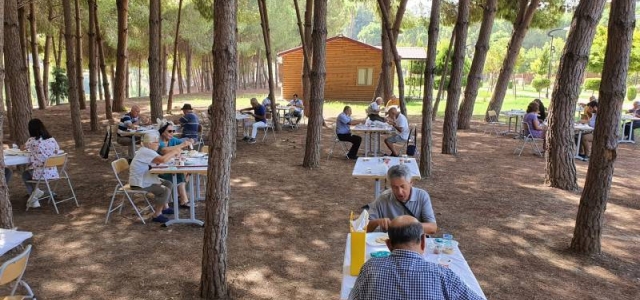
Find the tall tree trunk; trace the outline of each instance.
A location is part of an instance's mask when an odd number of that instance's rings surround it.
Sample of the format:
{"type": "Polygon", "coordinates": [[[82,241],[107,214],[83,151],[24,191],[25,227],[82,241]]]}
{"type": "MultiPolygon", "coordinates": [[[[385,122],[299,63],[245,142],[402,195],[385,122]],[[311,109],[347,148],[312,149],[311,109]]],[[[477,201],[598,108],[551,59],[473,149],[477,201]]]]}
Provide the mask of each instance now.
{"type": "MultiPolygon", "coordinates": [[[[407,115],[406,106],[404,99],[404,81],[401,63],[401,59],[398,53],[396,46],[396,36],[393,32],[394,28],[392,28],[390,23],[389,16],[389,12],[384,5],[383,0],[378,0],[383,22],[383,27],[389,37],[390,43],[390,48],[396,70],[399,91],[400,107],[402,114],[407,115]]],[[[406,6],[407,0],[402,0],[400,5],[403,13],[406,6]]]]}
{"type": "Polygon", "coordinates": [[[31,118],[31,102],[28,94],[29,86],[27,78],[28,74],[20,41],[20,32],[18,22],[18,15],[17,0],[5,0],[4,38],[6,73],[9,83],[8,90],[10,92],[12,115],[11,124],[15,132],[14,140],[16,144],[23,145],[29,137],[28,126],[28,122],[31,118]]]}
{"type": "Polygon", "coordinates": [[[191,94],[192,78],[192,50],[189,44],[187,42],[185,45],[186,50],[185,51],[185,65],[186,83],[185,83],[187,94],[191,94]]]}
{"type": "Polygon", "coordinates": [[[76,59],[76,69],[78,97],[79,103],[82,110],[86,109],[86,97],[84,87],[83,69],[82,54],[82,30],[80,16],[79,0],[74,0],[75,6],[75,25],[76,53],[75,51],[76,59]]]}
{"type": "Polygon", "coordinates": [[[88,0],[88,8],[89,18],[88,22],[89,26],[88,31],[89,41],[88,39],[89,75],[90,105],[90,125],[91,131],[96,132],[99,126],[97,108],[97,60],[95,22],[96,19],[95,0],[88,0]]]}
{"type": "Polygon", "coordinates": [[[161,119],[163,118],[162,101],[162,92],[161,71],[162,63],[160,59],[161,43],[161,0],[151,0],[149,8],[149,56],[148,60],[149,68],[149,80],[151,115],[151,120],[161,119]]]}
{"type": "Polygon", "coordinates": [[[307,130],[305,154],[302,167],[311,168],[319,167],[320,157],[320,152],[321,132],[323,121],[322,113],[324,98],[324,92],[326,76],[326,44],[327,26],[326,22],[327,16],[327,0],[315,0],[314,5],[314,19],[312,39],[313,45],[313,57],[311,74],[311,97],[309,105],[311,112],[309,116],[309,122],[307,130]]]}
{"type": "Polygon", "coordinates": [[[488,111],[492,110],[499,114],[506,94],[507,87],[517,59],[523,41],[526,35],[536,10],[541,0],[518,0],[520,1],[518,13],[514,26],[512,36],[507,48],[507,54],[504,59],[492,97],[485,113],[485,121],[489,120],[488,111]]]}
{"type": "Polygon", "coordinates": [[[37,31],[36,29],[37,27],[35,19],[35,3],[30,1],[29,6],[30,10],[29,17],[30,26],[31,46],[32,62],[34,81],[37,99],[38,101],[38,107],[42,110],[46,108],[46,100],[44,94],[42,81],[40,73],[39,60],[38,50],[37,31]]]}
{"type": "Polygon", "coordinates": [[[32,111],[33,107],[32,102],[32,98],[30,86],[31,86],[31,76],[29,68],[28,69],[29,61],[28,56],[29,52],[29,48],[27,38],[27,13],[22,3],[19,3],[18,7],[18,20],[20,36],[20,41],[24,63],[26,67],[25,70],[27,78],[27,86],[29,87],[27,90],[28,99],[29,111],[32,111]]]}
{"type": "Polygon", "coordinates": [[[440,78],[437,96],[436,97],[432,114],[432,121],[435,121],[438,111],[439,107],[439,103],[443,93],[445,84],[447,81],[448,68],[451,54],[452,54],[452,49],[456,38],[455,29],[451,35],[449,44],[442,71],[440,78]]]}
{"type": "MultiPolygon", "coordinates": [[[[393,88],[392,73],[391,69],[393,62],[393,58],[391,52],[391,43],[390,38],[387,32],[384,28],[384,22],[381,22],[381,35],[382,53],[381,74],[382,92],[382,96],[385,101],[389,100],[393,94],[393,88]]],[[[387,8],[387,11],[391,10],[391,0],[383,0],[384,4],[382,5],[387,8]]]]}
{"type": "Polygon", "coordinates": [[[114,91],[113,110],[119,112],[125,111],[124,102],[126,95],[126,85],[127,61],[128,53],[127,49],[128,35],[128,6],[129,0],[116,0],[117,8],[117,17],[118,23],[117,27],[118,37],[117,46],[116,71],[114,83],[114,91]]]}
{"type": "Polygon", "coordinates": [[[593,135],[593,149],[585,182],[585,186],[582,192],[573,237],[570,248],[576,252],[586,254],[595,254],[600,253],[601,247],[600,241],[604,222],[604,215],[611,185],[615,162],[617,157],[618,133],[621,115],[622,105],[625,99],[626,89],[626,83],[635,24],[635,13],[636,2],[632,0],[612,1],[609,19],[607,43],[601,82],[599,92],[599,104],[596,123],[593,135]]]}
{"type": "Polygon", "coordinates": [[[443,127],[442,154],[457,154],[457,113],[460,95],[465,57],[465,46],[467,35],[469,20],[469,0],[460,0],[458,3],[458,15],[456,24],[454,28],[456,35],[451,71],[451,77],[447,94],[447,100],[445,108],[445,115],[443,127]]]}
{"type": "Polygon", "coordinates": [[[130,59],[127,53],[127,58],[125,64],[125,99],[129,99],[130,97],[130,66],[129,68],[130,63],[130,59]]]}
{"type": "MultiPolygon", "coordinates": [[[[97,81],[97,85],[98,99],[99,101],[103,101],[104,99],[102,89],[101,87],[102,81],[101,75],[99,69],[99,59],[100,58],[96,57],[96,64],[97,71],[96,69],[97,81]]],[[[96,52],[97,54],[97,49],[96,52]]]]}
{"type": "Polygon", "coordinates": [[[137,97],[142,97],[141,90],[142,81],[141,76],[142,76],[141,65],[141,56],[138,56],[137,75],[137,97]]]}
{"type": "Polygon", "coordinates": [[[581,1],[575,11],[568,37],[560,60],[547,117],[549,125],[546,136],[548,149],[548,153],[546,157],[545,184],[565,190],[578,190],[574,159],[575,155],[575,149],[573,122],[575,113],[575,107],[580,93],[580,89],[594,36],[605,5],[605,0],[581,1]]]}
{"type": "Polygon", "coordinates": [[[432,137],[433,128],[432,113],[433,92],[435,72],[435,62],[437,54],[437,44],[440,24],[440,0],[433,0],[431,4],[431,10],[430,21],[428,29],[428,37],[427,58],[424,77],[423,106],[422,111],[421,143],[420,160],[420,172],[425,179],[431,177],[433,168],[432,157],[433,142],[432,137]]]}
{"type": "Polygon", "coordinates": [[[68,96],[70,108],[73,136],[76,149],[84,147],[84,140],[81,119],[78,95],[77,82],[78,78],[75,76],[76,72],[76,67],[74,59],[75,55],[74,53],[75,47],[74,35],[72,19],[71,5],[70,0],[63,0],[63,9],[65,32],[66,63],[67,67],[68,81],[68,96]]]}
{"type": "Polygon", "coordinates": [[[178,47],[179,32],[181,16],[182,0],[180,0],[179,3],[176,27],[174,38],[173,51],[173,61],[171,73],[171,77],[168,95],[167,109],[167,113],[171,113],[173,98],[173,93],[175,80],[175,76],[177,64],[178,58],[177,60],[178,54],[177,55],[178,47]]]}
{"type": "Polygon", "coordinates": [[[183,83],[182,70],[182,66],[181,51],[177,52],[177,58],[176,56],[177,62],[177,84],[179,92],[179,94],[183,94],[184,92],[183,83]]]}
{"type": "MultiPolygon", "coordinates": [[[[312,50],[313,52],[312,41],[313,24],[314,14],[314,0],[306,0],[304,20],[304,39],[301,39],[301,42],[306,44],[307,53],[303,59],[308,60],[305,64],[309,66],[306,74],[303,66],[303,102],[306,101],[305,106],[310,108],[309,104],[311,99],[311,86],[312,84],[310,75],[311,71],[312,63],[312,50]]],[[[308,117],[311,112],[312,111],[306,108],[305,113],[308,117]]],[[[293,95],[281,95],[286,98],[293,95]]]]}
{"type": "MultiPolygon", "coordinates": [[[[43,67],[43,91],[46,103],[49,103],[49,82],[50,62],[52,47],[54,44],[54,38],[51,32],[53,30],[49,30],[46,36],[44,52],[43,67]]],[[[54,18],[53,11],[53,5],[49,2],[47,6],[48,10],[48,18],[47,18],[50,24],[54,18]]],[[[53,47],[53,51],[55,51],[55,47],[53,47]]]]}
{"type": "Polygon", "coordinates": [[[209,69],[209,61],[210,57],[209,55],[206,55],[203,57],[203,61],[206,62],[202,64],[205,66],[203,66],[205,73],[205,87],[207,91],[210,91],[211,89],[211,73],[209,69]]]}
{"type": "MultiPolygon", "coordinates": [[[[6,106],[6,113],[7,117],[6,119],[8,124],[15,124],[13,121],[13,105],[11,100],[11,96],[10,85],[8,78],[5,76],[3,81],[5,89],[6,99],[5,98],[6,106]]],[[[13,126],[9,126],[9,130],[10,138],[11,140],[16,141],[16,126],[11,125],[13,126]]],[[[0,61],[4,64],[3,60],[0,60],[0,61]]],[[[6,34],[6,30],[2,30],[5,32],[6,34]]]]}
{"type": "Polygon", "coordinates": [[[162,50],[162,54],[161,58],[162,64],[162,76],[161,74],[162,81],[162,95],[167,95],[168,91],[167,90],[167,63],[168,57],[167,59],[168,53],[167,46],[163,44],[162,50]]]}
{"type": "Polygon", "coordinates": [[[228,234],[228,214],[230,191],[231,160],[233,152],[235,104],[236,86],[237,42],[236,37],[237,15],[237,1],[214,0],[214,31],[213,55],[217,69],[214,75],[214,86],[212,98],[214,111],[218,112],[217,117],[212,119],[212,129],[210,133],[210,140],[215,142],[214,146],[210,148],[210,158],[208,176],[205,218],[205,226],[203,243],[202,272],[200,286],[200,296],[206,299],[230,299],[230,295],[227,280],[227,247],[226,242],[228,234]]]}
{"type": "Polygon", "coordinates": [[[61,60],[62,58],[63,41],[64,29],[62,26],[60,29],[59,27],[58,44],[58,48],[57,53],[55,49],[54,48],[54,53],[56,65],[57,68],[61,68],[62,64],[61,60]]]}
{"type": "Polygon", "coordinates": [[[98,58],[102,80],[103,91],[104,95],[105,103],[105,116],[107,120],[113,120],[112,107],[112,102],[111,95],[110,91],[109,78],[105,61],[105,58],[102,40],[102,35],[100,30],[98,14],[97,3],[94,3],[95,24],[96,38],[96,42],[98,53],[98,58]]]}
{"type": "MultiPolygon", "coordinates": [[[[0,176],[0,202],[0,228],[10,229],[14,227],[12,209],[8,187],[8,185],[3,176],[0,176]]],[[[0,145],[3,141],[4,133],[3,131],[5,119],[5,115],[4,106],[2,105],[3,99],[3,84],[5,77],[5,69],[3,60],[0,60],[0,145]]],[[[0,57],[4,57],[4,27],[0,27],[0,57]]],[[[5,1],[0,1],[0,24],[4,24],[5,6],[5,1]]],[[[0,167],[3,171],[5,170],[4,157],[3,153],[0,153],[0,167]]]]}
{"type": "Polygon", "coordinates": [[[497,0],[486,0],[483,10],[484,11],[479,33],[478,39],[475,46],[474,56],[467,79],[467,84],[464,93],[464,97],[458,115],[458,129],[469,129],[473,113],[475,103],[482,78],[482,73],[489,48],[489,43],[492,29],[497,9],[497,0]]]}
{"type": "MultiPolygon", "coordinates": [[[[266,0],[258,0],[258,4],[261,18],[262,29],[263,33],[263,39],[265,44],[267,64],[268,66],[268,78],[269,94],[268,96],[270,100],[271,111],[276,112],[275,89],[274,78],[273,74],[272,65],[272,52],[270,35],[270,31],[267,7],[266,0]]],[[[277,130],[280,130],[280,125],[277,114],[272,113],[272,124],[274,124],[277,130]]],[[[294,0],[296,5],[296,12],[299,18],[299,14],[297,4],[297,0],[294,0]]]]}

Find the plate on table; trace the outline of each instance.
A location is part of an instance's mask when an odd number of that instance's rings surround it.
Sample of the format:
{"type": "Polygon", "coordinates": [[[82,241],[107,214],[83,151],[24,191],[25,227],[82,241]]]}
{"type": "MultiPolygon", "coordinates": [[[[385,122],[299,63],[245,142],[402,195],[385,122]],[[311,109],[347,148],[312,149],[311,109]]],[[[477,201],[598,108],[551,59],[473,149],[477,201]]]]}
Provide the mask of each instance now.
{"type": "Polygon", "coordinates": [[[388,238],[388,234],[383,232],[373,232],[375,233],[371,233],[367,234],[366,239],[366,243],[372,246],[386,246],[386,241],[388,238]]]}

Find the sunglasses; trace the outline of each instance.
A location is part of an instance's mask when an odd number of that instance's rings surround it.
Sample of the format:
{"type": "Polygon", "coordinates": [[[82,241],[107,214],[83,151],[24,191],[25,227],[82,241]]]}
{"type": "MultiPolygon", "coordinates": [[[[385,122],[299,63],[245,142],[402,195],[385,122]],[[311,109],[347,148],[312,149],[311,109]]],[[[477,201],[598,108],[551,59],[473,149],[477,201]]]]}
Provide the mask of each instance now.
{"type": "Polygon", "coordinates": [[[166,130],[166,132],[170,133],[174,133],[177,131],[175,130],[166,130]]]}

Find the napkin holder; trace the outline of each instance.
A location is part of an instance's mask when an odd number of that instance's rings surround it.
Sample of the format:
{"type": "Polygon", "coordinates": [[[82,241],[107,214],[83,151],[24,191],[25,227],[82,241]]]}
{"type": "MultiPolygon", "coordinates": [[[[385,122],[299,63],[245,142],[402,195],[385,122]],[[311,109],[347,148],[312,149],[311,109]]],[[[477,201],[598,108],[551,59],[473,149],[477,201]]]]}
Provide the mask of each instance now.
{"type": "Polygon", "coordinates": [[[350,252],[351,256],[350,275],[353,276],[358,276],[361,268],[365,262],[366,252],[366,229],[362,231],[356,231],[351,228],[351,235],[350,252]]]}

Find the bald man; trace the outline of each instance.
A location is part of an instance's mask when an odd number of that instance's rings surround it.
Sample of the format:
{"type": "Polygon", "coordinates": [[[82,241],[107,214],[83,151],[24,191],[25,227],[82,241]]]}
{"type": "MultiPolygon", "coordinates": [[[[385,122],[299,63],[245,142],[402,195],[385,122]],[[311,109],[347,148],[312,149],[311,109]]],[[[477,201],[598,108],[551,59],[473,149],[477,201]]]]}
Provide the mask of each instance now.
{"type": "Polygon", "coordinates": [[[406,116],[402,115],[400,111],[397,108],[393,107],[388,110],[388,118],[387,123],[392,126],[395,130],[394,134],[384,140],[385,143],[391,152],[390,156],[398,156],[398,152],[396,150],[394,146],[395,143],[406,143],[409,138],[410,132],[409,124],[406,116]]]}
{"type": "Polygon", "coordinates": [[[449,269],[427,261],[423,257],[426,242],[422,224],[416,218],[406,215],[395,218],[389,225],[389,238],[386,243],[388,247],[392,252],[389,257],[381,258],[372,258],[364,264],[354,286],[349,295],[349,300],[393,300],[416,299],[461,299],[478,300],[483,299],[470,289],[454,272],[449,269]]]}
{"type": "MultiPolygon", "coordinates": [[[[118,129],[122,131],[126,131],[126,130],[135,128],[135,126],[140,124],[140,107],[137,105],[133,105],[131,108],[129,113],[124,114],[122,118],[120,119],[120,123],[118,129]]],[[[133,158],[135,154],[135,147],[132,142],[132,137],[128,136],[121,136],[118,132],[117,139],[118,144],[123,145],[129,146],[128,151],[129,158],[133,158]]]]}

